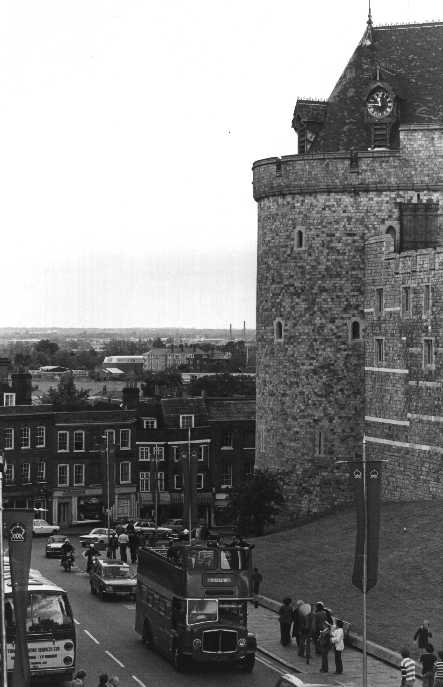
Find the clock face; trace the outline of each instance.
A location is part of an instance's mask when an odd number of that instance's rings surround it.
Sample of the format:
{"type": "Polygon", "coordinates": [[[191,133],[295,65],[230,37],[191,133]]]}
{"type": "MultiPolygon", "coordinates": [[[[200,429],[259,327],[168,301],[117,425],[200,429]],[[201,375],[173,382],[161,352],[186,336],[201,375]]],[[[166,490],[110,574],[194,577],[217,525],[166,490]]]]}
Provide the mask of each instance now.
{"type": "Polygon", "coordinates": [[[367,111],[372,117],[381,118],[388,116],[392,112],[394,103],[392,95],[383,88],[379,87],[370,93],[367,99],[367,111]]]}

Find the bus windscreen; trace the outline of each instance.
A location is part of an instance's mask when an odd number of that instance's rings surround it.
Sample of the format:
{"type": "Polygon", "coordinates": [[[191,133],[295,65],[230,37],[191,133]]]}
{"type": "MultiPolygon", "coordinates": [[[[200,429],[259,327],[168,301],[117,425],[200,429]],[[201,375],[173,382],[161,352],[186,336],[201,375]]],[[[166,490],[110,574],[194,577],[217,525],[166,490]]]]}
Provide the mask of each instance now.
{"type": "MultiPolygon", "coordinates": [[[[49,632],[73,626],[73,620],[72,615],[65,598],[62,594],[51,594],[36,592],[32,592],[28,594],[28,599],[26,621],[26,631],[31,634],[34,633],[49,632]]],[[[8,631],[15,631],[15,617],[13,605],[11,597],[5,600],[5,612],[6,626],[8,631]]]]}

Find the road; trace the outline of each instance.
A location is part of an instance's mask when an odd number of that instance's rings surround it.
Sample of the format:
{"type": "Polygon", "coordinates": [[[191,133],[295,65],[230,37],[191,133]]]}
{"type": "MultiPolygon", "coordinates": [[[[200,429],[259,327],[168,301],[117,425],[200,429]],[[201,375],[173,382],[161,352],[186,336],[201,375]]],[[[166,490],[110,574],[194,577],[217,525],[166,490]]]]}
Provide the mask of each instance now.
{"type": "Polygon", "coordinates": [[[45,554],[46,537],[38,537],[33,539],[32,567],[37,569],[68,592],[73,610],[77,629],[78,657],[76,667],[87,672],[87,687],[96,687],[101,672],[119,676],[121,687],[192,687],[225,687],[228,680],[233,687],[274,687],[278,674],[286,671],[265,658],[258,657],[252,674],[243,673],[237,668],[198,666],[183,674],[178,674],[166,659],[145,647],[134,630],[135,604],[123,599],[101,601],[90,593],[88,577],[84,571],[84,562],[80,554],[82,549],[76,537],[70,537],[76,551],[76,564],[71,573],[64,572],[58,559],[46,559],[45,554]]]}

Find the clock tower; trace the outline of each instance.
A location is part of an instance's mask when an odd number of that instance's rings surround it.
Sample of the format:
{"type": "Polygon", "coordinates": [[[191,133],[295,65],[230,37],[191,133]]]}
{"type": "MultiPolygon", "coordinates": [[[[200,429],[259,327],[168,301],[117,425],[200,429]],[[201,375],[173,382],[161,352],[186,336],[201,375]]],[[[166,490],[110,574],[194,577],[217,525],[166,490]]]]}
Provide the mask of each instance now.
{"type": "Polygon", "coordinates": [[[398,122],[398,108],[397,104],[398,100],[397,95],[389,83],[380,80],[380,70],[377,66],[377,77],[375,81],[371,82],[366,91],[365,106],[366,110],[365,115],[370,133],[370,149],[383,148],[388,149],[391,147],[393,130],[398,122]]]}

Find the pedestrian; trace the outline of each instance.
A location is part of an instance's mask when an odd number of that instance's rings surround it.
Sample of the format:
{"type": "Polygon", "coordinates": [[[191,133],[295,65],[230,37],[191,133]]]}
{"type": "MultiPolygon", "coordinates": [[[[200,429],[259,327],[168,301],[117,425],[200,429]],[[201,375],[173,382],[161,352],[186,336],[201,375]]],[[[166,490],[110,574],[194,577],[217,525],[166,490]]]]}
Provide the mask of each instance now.
{"type": "Polygon", "coordinates": [[[336,674],[342,674],[343,672],[342,654],[344,649],[344,640],[343,621],[339,619],[336,619],[335,624],[332,625],[331,632],[331,640],[334,650],[335,665],[336,669],[336,674]]]}
{"type": "Polygon", "coordinates": [[[434,681],[434,665],[437,660],[437,658],[434,652],[434,648],[432,644],[428,644],[425,651],[420,658],[422,665],[423,687],[433,687],[434,681]]]}
{"type": "Polygon", "coordinates": [[[292,621],[293,610],[291,604],[293,600],[289,597],[285,597],[281,606],[278,612],[279,613],[280,633],[280,641],[283,646],[288,646],[291,642],[290,632],[292,621]]]}
{"type": "Polygon", "coordinates": [[[259,572],[257,567],[255,567],[251,575],[251,585],[254,605],[256,609],[258,606],[258,598],[257,598],[259,594],[260,586],[263,580],[263,575],[259,572]]]}
{"type": "Polygon", "coordinates": [[[111,687],[119,687],[120,683],[118,676],[113,676],[109,679],[108,684],[108,686],[111,687]]]}
{"type": "Polygon", "coordinates": [[[316,652],[317,654],[321,654],[320,641],[320,634],[323,629],[325,629],[327,621],[327,614],[325,610],[323,602],[320,601],[315,603],[314,618],[314,637],[316,652]]]}
{"type": "Polygon", "coordinates": [[[138,544],[137,543],[137,535],[135,531],[131,531],[128,535],[129,539],[129,546],[131,558],[131,563],[134,564],[136,563],[137,559],[138,544]]]}
{"type": "Polygon", "coordinates": [[[129,536],[125,533],[127,532],[122,532],[118,537],[118,541],[120,552],[120,558],[122,562],[127,562],[127,549],[129,541],[129,536]]]}
{"type": "Polygon", "coordinates": [[[432,633],[429,627],[429,620],[423,620],[423,622],[417,630],[414,635],[414,641],[416,641],[419,651],[420,655],[424,652],[429,642],[432,637],[432,633]]]}
{"type": "Polygon", "coordinates": [[[100,554],[93,543],[90,543],[89,546],[83,554],[83,557],[87,560],[86,571],[88,574],[92,569],[94,567],[94,563],[98,558],[100,554]]]}
{"type": "Polygon", "coordinates": [[[330,625],[326,621],[325,625],[319,634],[318,642],[320,651],[321,659],[321,667],[320,672],[328,672],[329,669],[328,664],[328,657],[329,651],[331,647],[331,636],[330,625]]]}
{"type": "Polygon", "coordinates": [[[108,683],[108,675],[105,673],[103,673],[99,675],[99,681],[97,687],[107,687],[108,683]]]}
{"type": "Polygon", "coordinates": [[[409,649],[403,648],[401,651],[401,655],[402,659],[400,664],[401,670],[401,683],[402,687],[413,687],[415,683],[415,662],[410,658],[410,654],[409,649]]]}
{"type": "Polygon", "coordinates": [[[438,651],[438,656],[437,660],[434,665],[434,687],[443,687],[443,650],[438,651]]]}
{"type": "Polygon", "coordinates": [[[109,540],[108,551],[108,557],[112,559],[116,559],[116,553],[118,546],[118,537],[116,533],[112,533],[109,540]]]}
{"type": "Polygon", "coordinates": [[[79,670],[74,676],[74,677],[71,683],[71,687],[85,687],[85,683],[86,673],[84,670],[79,670]]]}

